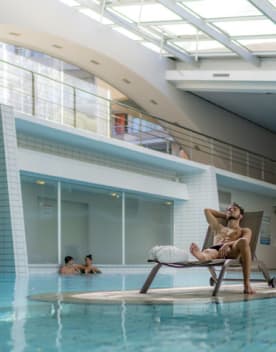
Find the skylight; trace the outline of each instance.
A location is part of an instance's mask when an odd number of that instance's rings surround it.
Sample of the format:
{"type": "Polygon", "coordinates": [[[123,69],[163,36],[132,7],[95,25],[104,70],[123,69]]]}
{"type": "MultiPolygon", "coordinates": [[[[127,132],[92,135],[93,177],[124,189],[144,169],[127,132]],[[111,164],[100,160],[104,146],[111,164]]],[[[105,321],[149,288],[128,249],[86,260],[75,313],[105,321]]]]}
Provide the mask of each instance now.
{"type": "Polygon", "coordinates": [[[142,42],[142,45],[155,52],[160,54],[161,53],[165,53],[165,51],[161,49],[162,48],[150,42],[142,42]]]}
{"type": "Polygon", "coordinates": [[[188,24],[171,24],[169,25],[160,25],[159,27],[161,30],[169,35],[176,36],[180,36],[185,35],[189,36],[198,34],[198,29],[192,25],[188,24]]]}
{"type": "Polygon", "coordinates": [[[203,53],[214,53],[225,52],[230,51],[220,43],[214,40],[205,40],[203,41],[186,41],[180,42],[182,41],[177,42],[176,45],[188,52],[191,53],[195,53],[199,52],[203,53]]]}
{"type": "Polygon", "coordinates": [[[255,39],[257,38],[250,39],[238,40],[238,42],[249,49],[250,51],[255,52],[266,52],[276,51],[276,35],[275,38],[267,38],[255,39]]]}
{"type": "Polygon", "coordinates": [[[252,36],[257,35],[259,35],[276,34],[276,26],[272,21],[268,20],[251,20],[247,21],[240,21],[220,22],[216,22],[215,25],[220,28],[226,32],[231,36],[252,35],[252,36]]]}
{"type": "Polygon", "coordinates": [[[276,7],[276,0],[269,0],[270,3],[275,7],[276,7]]]}
{"type": "Polygon", "coordinates": [[[181,3],[193,11],[197,14],[204,18],[234,17],[263,15],[258,10],[246,0],[189,0],[185,0],[181,3]]]}
{"type": "Polygon", "coordinates": [[[121,27],[113,27],[112,29],[120,33],[133,40],[142,40],[142,37],[139,36],[121,27]]]}
{"type": "Polygon", "coordinates": [[[141,3],[141,5],[131,5],[133,4],[122,6],[113,6],[113,9],[135,22],[150,22],[161,21],[180,20],[180,17],[162,5],[157,3],[153,4],[147,4],[141,3]]]}
{"type": "Polygon", "coordinates": [[[275,39],[276,35],[276,24],[270,19],[274,16],[265,15],[271,6],[276,8],[276,0],[267,0],[267,3],[260,1],[257,9],[249,0],[169,0],[166,8],[166,0],[161,3],[156,0],[112,0],[108,1],[98,0],[58,0],[104,25],[108,24],[112,29],[119,32],[131,40],[139,41],[143,45],[162,55],[172,56],[190,62],[194,55],[201,56],[228,56],[238,55],[248,61],[255,62],[255,55],[276,55],[275,39]],[[181,18],[178,10],[180,6],[185,9],[181,18]]]}

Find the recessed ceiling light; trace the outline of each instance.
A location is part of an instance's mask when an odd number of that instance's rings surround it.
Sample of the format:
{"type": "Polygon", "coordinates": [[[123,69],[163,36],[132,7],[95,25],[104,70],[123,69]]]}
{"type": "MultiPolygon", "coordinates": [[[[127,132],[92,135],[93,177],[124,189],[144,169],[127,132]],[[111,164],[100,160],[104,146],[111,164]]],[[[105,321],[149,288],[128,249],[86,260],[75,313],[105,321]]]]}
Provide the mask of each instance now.
{"type": "Polygon", "coordinates": [[[172,203],[171,201],[166,201],[164,204],[169,206],[173,204],[172,203]]]}
{"type": "Polygon", "coordinates": [[[115,198],[120,198],[120,195],[118,193],[114,192],[110,193],[111,196],[115,198]]]}
{"type": "Polygon", "coordinates": [[[62,46],[57,44],[53,44],[52,47],[59,49],[62,49],[63,47],[62,46]]]}
{"type": "Polygon", "coordinates": [[[35,183],[39,185],[44,185],[45,183],[45,181],[43,180],[36,180],[35,183]]]}
{"type": "Polygon", "coordinates": [[[158,104],[155,100],[151,99],[150,102],[151,103],[154,105],[158,105],[158,104]]]}
{"type": "Polygon", "coordinates": [[[121,80],[127,84],[130,84],[132,82],[130,81],[126,78],[124,78],[121,80]]]}
{"type": "Polygon", "coordinates": [[[97,61],[93,59],[92,60],[91,58],[90,63],[96,64],[94,65],[98,65],[101,64],[97,61]]]}
{"type": "Polygon", "coordinates": [[[16,36],[20,36],[21,34],[22,33],[14,32],[9,32],[9,35],[16,36]]]}

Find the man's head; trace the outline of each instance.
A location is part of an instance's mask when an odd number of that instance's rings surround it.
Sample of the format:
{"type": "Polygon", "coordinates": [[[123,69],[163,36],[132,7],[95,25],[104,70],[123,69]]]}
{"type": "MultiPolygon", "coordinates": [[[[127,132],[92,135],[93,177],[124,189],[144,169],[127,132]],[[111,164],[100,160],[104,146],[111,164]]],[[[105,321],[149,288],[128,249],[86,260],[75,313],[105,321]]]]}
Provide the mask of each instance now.
{"type": "Polygon", "coordinates": [[[73,263],[73,257],[70,256],[66,256],[64,259],[65,264],[69,264],[73,263]]]}
{"type": "Polygon", "coordinates": [[[226,209],[226,217],[227,221],[234,220],[241,220],[243,217],[244,213],[244,209],[238,204],[234,202],[226,209]]]}
{"type": "Polygon", "coordinates": [[[92,263],[93,259],[92,255],[90,254],[86,256],[85,259],[85,264],[88,265],[92,263]]]}

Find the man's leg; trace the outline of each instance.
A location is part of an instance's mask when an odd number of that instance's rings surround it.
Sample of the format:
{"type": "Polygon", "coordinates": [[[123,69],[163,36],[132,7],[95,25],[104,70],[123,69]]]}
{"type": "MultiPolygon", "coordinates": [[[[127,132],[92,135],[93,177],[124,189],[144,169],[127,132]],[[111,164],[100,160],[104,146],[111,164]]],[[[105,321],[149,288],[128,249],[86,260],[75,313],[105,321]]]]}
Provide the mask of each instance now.
{"type": "Polygon", "coordinates": [[[199,247],[194,243],[192,243],[190,247],[190,253],[199,260],[202,261],[216,259],[218,258],[218,251],[214,249],[206,249],[203,251],[201,251],[199,247]]]}
{"type": "Polygon", "coordinates": [[[240,255],[241,257],[243,273],[244,285],[244,293],[248,294],[252,294],[255,293],[250,284],[251,262],[252,262],[250,246],[247,240],[243,238],[240,239],[234,244],[231,251],[228,257],[231,258],[236,258],[240,255]]]}

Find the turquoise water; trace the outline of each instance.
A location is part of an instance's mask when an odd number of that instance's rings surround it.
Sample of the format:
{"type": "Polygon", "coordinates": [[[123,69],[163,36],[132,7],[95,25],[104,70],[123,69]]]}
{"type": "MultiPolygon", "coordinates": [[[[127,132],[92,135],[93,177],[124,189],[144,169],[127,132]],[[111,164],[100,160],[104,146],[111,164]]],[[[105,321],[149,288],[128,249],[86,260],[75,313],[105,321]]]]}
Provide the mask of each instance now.
{"type": "MultiPolygon", "coordinates": [[[[117,304],[96,305],[82,304],[55,304],[28,300],[27,295],[50,292],[89,291],[135,289],[140,288],[146,276],[146,272],[117,274],[111,272],[100,275],[67,277],[60,277],[56,275],[32,275],[27,279],[15,279],[11,277],[0,277],[0,352],[48,352],[52,351],[67,352],[89,351],[102,352],[114,351],[141,352],[174,352],[213,351],[218,352],[235,351],[265,352],[276,351],[276,299],[269,299],[228,303],[174,304],[159,305],[117,304]]],[[[173,287],[207,285],[209,277],[205,270],[192,270],[171,274],[163,273],[159,274],[154,284],[155,287],[173,287]]]]}

